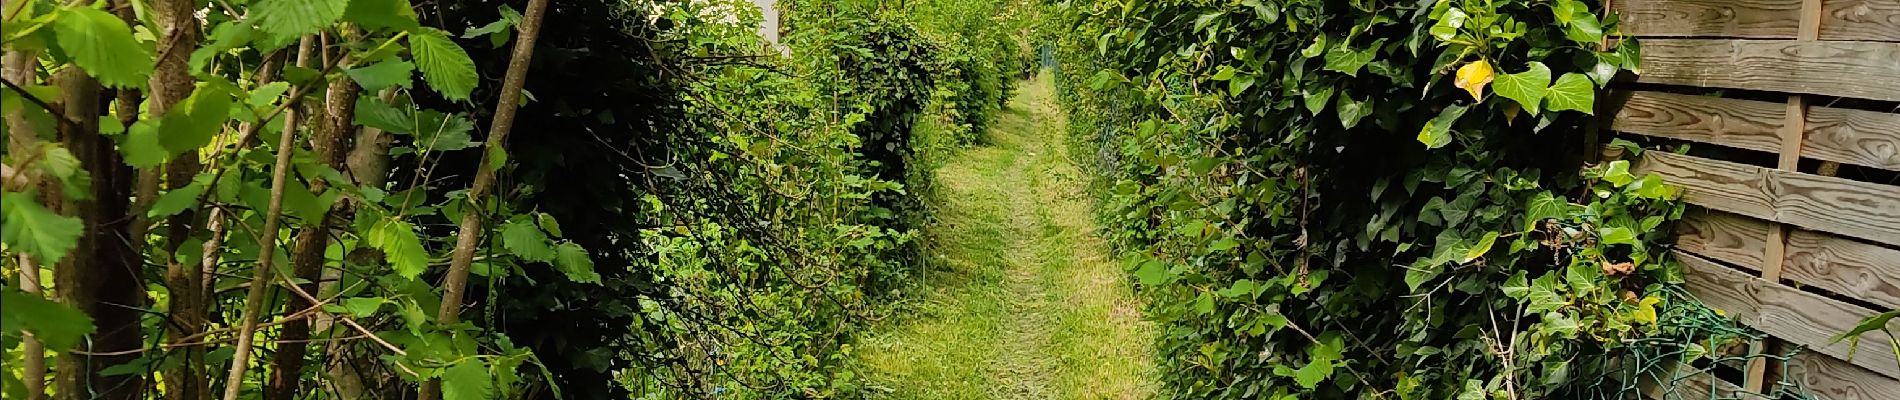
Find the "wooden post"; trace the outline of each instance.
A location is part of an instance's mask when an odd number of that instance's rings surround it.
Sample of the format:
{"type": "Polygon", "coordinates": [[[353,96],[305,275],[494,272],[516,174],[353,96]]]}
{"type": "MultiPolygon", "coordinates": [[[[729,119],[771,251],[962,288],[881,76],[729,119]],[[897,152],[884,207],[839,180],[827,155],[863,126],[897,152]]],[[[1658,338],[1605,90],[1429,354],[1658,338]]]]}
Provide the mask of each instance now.
{"type": "MultiPolygon", "coordinates": [[[[1785,118],[1780,131],[1780,149],[1776,169],[1786,171],[1798,171],[1805,134],[1808,107],[1807,98],[1800,94],[1792,94],[1788,97],[1785,118]]],[[[1793,229],[1786,224],[1771,221],[1767,238],[1764,247],[1762,278],[1772,284],[1779,284],[1786,257],[1788,231],[1793,229]]],[[[1755,393],[1770,394],[1774,388],[1769,386],[1769,382],[1779,380],[1779,371],[1770,371],[1769,358],[1759,357],[1750,360],[1745,371],[1744,388],[1755,393]]],[[[1803,0],[1796,41],[1817,41],[1822,12],[1822,0],[1803,0]]],[[[1782,347],[1779,339],[1770,337],[1750,349],[1757,355],[1772,354],[1779,351],[1782,347]]],[[[1822,170],[1832,170],[1839,167],[1823,165],[1822,170]]]]}

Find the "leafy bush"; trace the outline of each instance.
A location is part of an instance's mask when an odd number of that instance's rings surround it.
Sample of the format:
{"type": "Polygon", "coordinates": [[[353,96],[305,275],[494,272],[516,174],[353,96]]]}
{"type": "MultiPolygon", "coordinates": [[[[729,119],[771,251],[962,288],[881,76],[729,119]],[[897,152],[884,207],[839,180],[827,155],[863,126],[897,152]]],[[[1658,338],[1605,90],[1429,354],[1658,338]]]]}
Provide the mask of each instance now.
{"type": "MultiPolygon", "coordinates": [[[[1128,268],[1152,301],[1147,313],[1163,325],[1158,345],[1166,390],[1172,398],[1405,398],[1618,398],[1635,385],[1603,385],[1605,378],[1661,367],[1654,363],[1617,365],[1619,359],[1736,340],[1732,333],[1711,342],[1712,330],[1671,324],[1657,314],[1698,309],[1677,288],[1680,267],[1666,256],[1667,224],[1682,213],[1676,190],[1653,176],[1633,176],[1626,161],[1583,163],[1595,95],[1620,71],[1636,71],[1639,46],[1633,40],[1605,46],[1615,18],[1603,19],[1592,4],[1574,0],[1301,1],[1251,0],[1225,2],[1080,2],[1050,8],[1063,62],[1061,88],[1078,154],[1091,154],[1107,234],[1134,258],[1128,268]]],[[[1677,351],[1686,362],[1709,352],[1677,351]]]]}

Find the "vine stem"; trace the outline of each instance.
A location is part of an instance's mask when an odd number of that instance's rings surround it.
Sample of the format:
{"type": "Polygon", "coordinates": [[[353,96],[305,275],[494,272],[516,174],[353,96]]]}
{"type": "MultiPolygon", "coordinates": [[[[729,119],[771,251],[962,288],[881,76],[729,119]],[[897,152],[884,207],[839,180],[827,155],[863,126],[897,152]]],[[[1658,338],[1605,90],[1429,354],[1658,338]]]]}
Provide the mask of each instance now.
{"type": "MultiPolygon", "coordinates": [[[[496,172],[506,161],[497,154],[505,156],[507,140],[518,108],[539,30],[546,11],[548,0],[529,0],[526,10],[517,29],[517,38],[496,107],[484,149],[484,153],[473,184],[467,195],[467,206],[460,222],[456,246],[451,255],[451,264],[444,281],[437,323],[445,325],[457,323],[471,264],[482,233],[481,202],[484,197],[489,196],[496,179],[496,172]]],[[[422,389],[419,397],[423,400],[438,400],[441,393],[440,380],[430,380],[422,389]]]]}

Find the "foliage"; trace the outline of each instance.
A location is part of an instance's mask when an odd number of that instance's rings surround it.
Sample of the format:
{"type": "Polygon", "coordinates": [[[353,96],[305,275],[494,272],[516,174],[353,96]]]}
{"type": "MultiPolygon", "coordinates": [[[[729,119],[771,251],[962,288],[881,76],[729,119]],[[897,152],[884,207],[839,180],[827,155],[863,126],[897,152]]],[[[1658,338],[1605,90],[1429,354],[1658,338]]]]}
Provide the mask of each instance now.
{"type": "MultiPolygon", "coordinates": [[[[1077,154],[1091,154],[1107,234],[1135,258],[1128,267],[1152,302],[1147,313],[1163,325],[1158,344],[1167,394],[1175,398],[1609,398],[1601,379],[1621,372],[1614,359],[1710,338],[1709,330],[1659,318],[1669,310],[1701,307],[1685,297],[1668,295],[1681,278],[1678,265],[1667,257],[1667,224],[1681,215],[1677,191],[1653,175],[1632,175],[1626,161],[1582,164],[1594,95],[1620,71],[1636,71],[1637,42],[1603,43],[1616,26],[1581,1],[1231,1],[1074,2],[1048,8],[1063,61],[1061,81],[1077,154]],[[1669,333],[1674,340],[1645,340],[1669,333]]],[[[1708,352],[1666,353],[1690,362],[1708,352]]]]}

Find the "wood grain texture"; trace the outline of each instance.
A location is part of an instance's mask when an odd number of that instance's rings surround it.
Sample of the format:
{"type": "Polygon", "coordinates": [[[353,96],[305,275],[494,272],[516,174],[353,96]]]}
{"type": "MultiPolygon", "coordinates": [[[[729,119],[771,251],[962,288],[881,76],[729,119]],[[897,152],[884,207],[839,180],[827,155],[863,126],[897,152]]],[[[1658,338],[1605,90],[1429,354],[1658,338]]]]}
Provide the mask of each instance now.
{"type": "Polygon", "coordinates": [[[1642,37],[1736,37],[1759,38],[1795,38],[1799,24],[1798,15],[1802,0],[1642,0],[1638,1],[1620,1],[1611,3],[1620,18],[1621,29],[1625,34],[1642,37]]]}
{"type": "MultiPolygon", "coordinates": [[[[1811,351],[1845,360],[1852,354],[1850,363],[1867,369],[1890,378],[1900,378],[1900,360],[1896,359],[1885,336],[1877,332],[1863,333],[1857,347],[1848,341],[1830,342],[1833,336],[1849,331],[1862,320],[1877,312],[1757,278],[1689,253],[1677,251],[1675,255],[1682,263],[1689,290],[1708,305],[1723,310],[1743,323],[1793,344],[1804,346],[1811,351]]],[[[1900,319],[1887,324],[1888,329],[1900,330],[1900,319]]]]}
{"type": "Polygon", "coordinates": [[[1661,400],[1728,398],[1747,398],[1747,392],[1742,387],[1724,380],[1709,373],[1681,363],[1671,361],[1657,368],[1655,372],[1641,378],[1639,388],[1647,398],[1661,400]]]}
{"type": "Polygon", "coordinates": [[[1820,399],[1831,400],[1883,400],[1900,399],[1900,380],[1893,379],[1824,355],[1801,353],[1792,357],[1785,365],[1784,373],[1786,377],[1805,386],[1806,392],[1797,394],[1811,394],[1820,399]]]}
{"type": "Polygon", "coordinates": [[[1893,101],[1900,101],[1900,85],[1875,83],[1900,82],[1900,43],[1872,42],[1794,41],[1733,39],[1685,39],[1658,38],[1643,40],[1643,70],[1638,82],[1813,94],[1893,101]]]}
{"type": "Polygon", "coordinates": [[[1825,40],[1900,41],[1900,0],[1831,0],[1823,3],[1823,11],[1821,16],[1819,38],[1825,40]]]}
{"type": "Polygon", "coordinates": [[[1779,152],[1781,141],[1778,132],[1785,117],[1785,105],[1777,103],[1646,91],[1639,91],[1634,93],[1616,113],[1612,125],[1613,129],[1624,132],[1768,152],[1779,152]]]}
{"type": "Polygon", "coordinates": [[[1865,243],[1828,234],[1803,230],[1794,230],[1788,238],[1788,248],[1783,277],[1804,284],[1888,307],[1900,308],[1900,250],[1865,243]]]}
{"type": "Polygon", "coordinates": [[[1653,172],[1661,176],[1666,183],[1684,187],[1684,201],[1713,209],[1766,220],[1773,220],[1775,207],[1768,183],[1768,169],[1750,165],[1658,151],[1646,151],[1632,169],[1633,173],[1641,175],[1653,172]]]}
{"type": "Polygon", "coordinates": [[[1774,197],[1775,220],[1814,230],[1841,234],[1893,245],[1900,245],[1900,186],[1883,185],[1840,178],[1784,171],[1773,171],[1770,181],[1770,192],[1774,197]]]}
{"type": "Polygon", "coordinates": [[[1789,171],[1783,171],[1743,164],[1650,150],[1631,169],[1636,174],[1658,173],[1667,183],[1684,187],[1684,200],[1692,204],[1754,218],[1791,224],[1807,229],[1837,234],[1894,245],[1900,245],[1900,187],[1789,171]]]}
{"type": "Polygon", "coordinates": [[[1804,157],[1891,170],[1900,170],[1900,114],[1837,108],[1814,107],[1809,109],[1805,128],[1804,157]]]}
{"type": "Polygon", "coordinates": [[[1697,207],[1687,212],[1676,228],[1677,235],[1676,242],[1677,249],[1690,252],[1708,258],[1726,262],[1753,270],[1761,269],[1769,222],[1758,219],[1697,207]]]}

